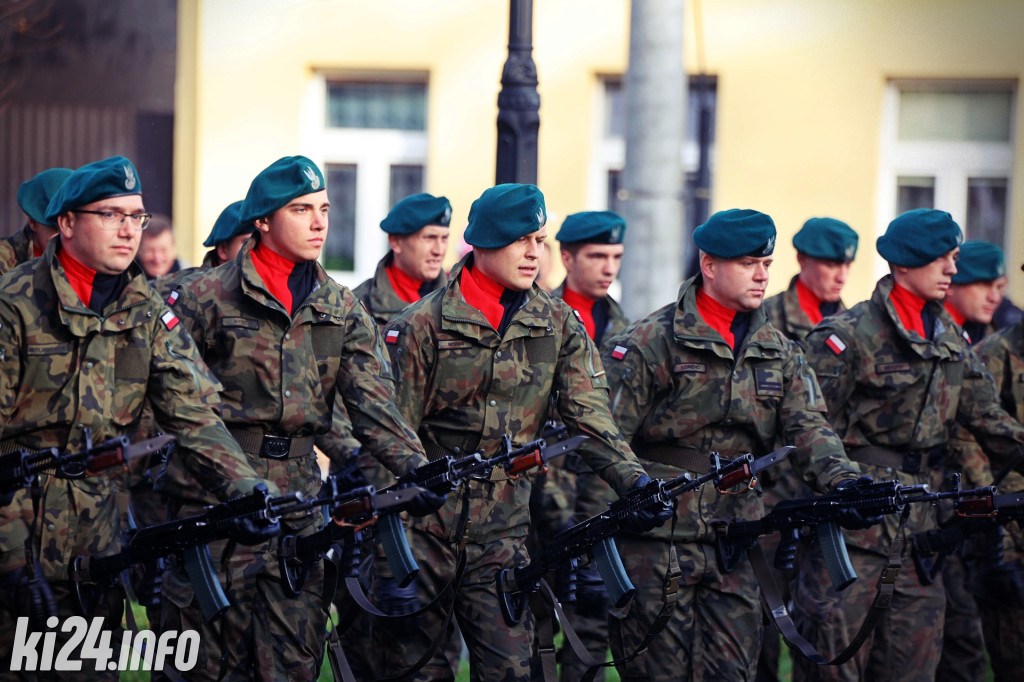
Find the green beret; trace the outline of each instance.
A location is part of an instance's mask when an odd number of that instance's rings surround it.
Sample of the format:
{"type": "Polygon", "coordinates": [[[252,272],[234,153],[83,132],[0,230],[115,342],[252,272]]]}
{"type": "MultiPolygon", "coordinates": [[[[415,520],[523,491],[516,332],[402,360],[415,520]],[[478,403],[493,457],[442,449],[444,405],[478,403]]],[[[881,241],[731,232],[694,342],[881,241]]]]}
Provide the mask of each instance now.
{"type": "Polygon", "coordinates": [[[547,217],[543,194],[535,185],[507,183],[487,189],[471,206],[463,239],[471,246],[485,248],[501,248],[544,227],[547,217]]]}
{"type": "Polygon", "coordinates": [[[566,217],[556,237],[560,243],[570,243],[619,244],[623,242],[626,229],[626,223],[623,217],[612,211],[585,211],[572,214],[566,217]]]}
{"type": "Polygon", "coordinates": [[[957,267],[957,273],[951,277],[954,284],[969,284],[979,282],[988,282],[1007,275],[1003,251],[997,246],[991,243],[983,241],[967,241],[961,245],[957,267]]]}
{"type": "Polygon", "coordinates": [[[793,245],[798,252],[817,259],[835,261],[842,263],[852,262],[855,258],[859,239],[858,235],[847,223],[831,218],[811,218],[805,222],[802,228],[796,234],[793,239],[793,245]]]}
{"type": "Polygon", "coordinates": [[[239,220],[246,223],[268,216],[296,198],[326,189],[326,184],[323,174],[314,162],[303,156],[293,156],[279,159],[258,174],[251,184],[240,211],[239,220]]]}
{"type": "Polygon", "coordinates": [[[932,209],[913,209],[902,214],[890,222],[885,234],[876,240],[876,251],[890,264],[902,267],[921,267],[958,247],[963,241],[963,232],[948,212],[932,209]]]}
{"type": "Polygon", "coordinates": [[[69,175],[50,200],[44,215],[46,224],[56,224],[56,218],[65,212],[104,198],[141,194],[141,181],[134,165],[130,160],[122,156],[115,156],[81,166],[69,175]]]}
{"type": "Polygon", "coordinates": [[[452,209],[449,200],[445,197],[436,197],[427,193],[420,193],[403,198],[395,204],[387,216],[380,224],[381,229],[389,234],[402,235],[410,235],[429,225],[449,226],[450,222],[452,209]]]}
{"type": "Polygon", "coordinates": [[[41,172],[29,180],[21,184],[17,192],[17,202],[25,214],[34,221],[52,227],[56,227],[56,222],[50,222],[46,220],[46,210],[52,197],[73,172],[70,168],[52,168],[41,172]]]}
{"type": "Polygon", "coordinates": [[[766,214],[751,209],[730,209],[715,213],[694,231],[693,239],[698,248],[711,255],[721,258],[738,258],[743,256],[764,257],[773,254],[776,238],[776,229],[772,218],[766,214]]]}
{"type": "Polygon", "coordinates": [[[228,205],[218,217],[210,234],[202,245],[206,247],[213,247],[226,242],[241,234],[250,234],[255,228],[252,222],[242,223],[239,218],[243,201],[239,200],[228,205]]]}

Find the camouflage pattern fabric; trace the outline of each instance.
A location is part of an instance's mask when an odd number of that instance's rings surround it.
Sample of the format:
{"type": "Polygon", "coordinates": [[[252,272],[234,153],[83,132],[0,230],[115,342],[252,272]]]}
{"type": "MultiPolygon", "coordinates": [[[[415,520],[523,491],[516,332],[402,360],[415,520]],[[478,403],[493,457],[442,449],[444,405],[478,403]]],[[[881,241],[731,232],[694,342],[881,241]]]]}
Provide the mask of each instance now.
{"type": "MultiPolygon", "coordinates": [[[[626,316],[619,303],[612,296],[605,296],[604,301],[607,307],[607,323],[604,329],[598,333],[595,342],[598,346],[603,345],[604,340],[625,330],[629,326],[630,321],[626,316]]],[[[563,283],[551,291],[551,295],[558,298],[563,298],[565,286],[564,280],[563,283]]]]}
{"type": "MultiPolygon", "coordinates": [[[[860,472],[845,456],[841,444],[825,420],[825,406],[818,384],[799,346],[780,335],[760,309],[750,313],[749,333],[736,352],[697,313],[696,294],[702,280],[699,276],[683,283],[676,301],[654,312],[602,346],[602,355],[612,389],[612,413],[651,476],[669,479],[682,474],[686,469],[654,458],[657,447],[671,446],[681,453],[702,457],[714,451],[727,458],[747,453],[766,454],[780,442],[797,446],[789,461],[812,489],[824,491],[860,472]]],[[[738,495],[722,495],[706,485],[699,492],[680,497],[674,521],[641,538],[621,533],[620,554],[628,567],[661,557],[660,563],[647,569],[648,578],[633,582],[654,603],[638,600],[620,627],[625,639],[611,644],[616,657],[632,651],[645,631],[644,620],[656,614],[667,564],[669,542],[677,546],[686,583],[680,586],[679,597],[684,605],[665,629],[671,630],[653,642],[646,658],[648,679],[697,679],[722,672],[721,679],[752,679],[761,630],[757,582],[749,578],[746,561],[730,576],[720,576],[714,567],[714,525],[733,519],[758,519],[764,514],[760,488],[738,495]],[[703,650],[708,644],[743,647],[743,653],[717,663],[729,669],[707,670],[703,650]],[[694,628],[703,640],[695,644],[681,627],[694,628]]],[[[640,675],[631,668],[625,674],[640,675]]]]}
{"type": "MultiPolygon", "coordinates": [[[[393,264],[394,254],[390,250],[377,265],[374,275],[353,289],[353,294],[358,298],[380,327],[384,326],[409,304],[398,297],[395,293],[385,268],[393,264]]],[[[429,292],[435,291],[447,285],[447,277],[443,270],[438,277],[429,283],[429,292]]]]}
{"type": "MultiPolygon", "coordinates": [[[[394,476],[426,462],[421,445],[394,405],[390,366],[376,326],[350,291],[334,282],[318,264],[314,289],[291,316],[267,290],[249,255],[260,238],[256,236],[246,242],[236,259],[189,280],[172,306],[194,338],[206,363],[222,383],[223,418],[231,428],[287,437],[315,436],[316,445],[333,461],[342,463],[350,453],[334,431],[342,419],[333,407],[343,401],[354,432],[377,464],[376,479],[393,482],[394,476]]],[[[232,677],[268,679],[315,677],[322,659],[326,619],[323,609],[323,573],[317,569],[298,598],[288,598],[281,590],[275,541],[252,548],[236,548],[220,561],[220,579],[234,590],[237,604],[219,622],[202,624],[203,639],[211,653],[219,646],[218,655],[196,678],[217,679],[222,656],[232,677]]],[[[321,487],[321,473],[314,452],[279,460],[248,454],[249,462],[281,489],[314,498],[321,487]]],[[[179,567],[164,579],[164,593],[170,603],[164,610],[164,628],[177,629],[202,621],[191,591],[179,567]]],[[[314,532],[321,524],[320,514],[282,520],[283,532],[302,536],[314,532]]],[[[194,509],[183,507],[180,514],[194,513],[194,509]]]]}
{"type": "Polygon", "coordinates": [[[4,274],[19,264],[25,262],[31,258],[33,252],[32,233],[27,223],[22,229],[12,235],[0,240],[0,275],[4,274]]]}
{"type": "MultiPolygon", "coordinates": [[[[581,448],[582,458],[621,494],[644,473],[607,412],[607,386],[599,357],[582,324],[565,304],[534,286],[502,338],[498,336],[481,312],[464,302],[458,275],[474,256],[470,254],[454,268],[448,285],[405,309],[384,330],[397,376],[397,404],[429,449],[434,444],[456,454],[480,450],[490,457],[498,452],[507,433],[516,447],[540,436],[552,396],[556,396],[554,407],[572,433],[583,433],[591,437],[581,448]]],[[[446,505],[436,514],[412,521],[415,540],[427,535],[452,543],[464,536],[475,553],[467,572],[487,577],[492,601],[495,567],[513,567],[513,553],[490,554],[508,543],[522,553],[529,524],[530,477],[511,479],[496,469],[487,480],[473,480],[448,497],[446,505]],[[465,504],[467,525],[459,518],[465,504]]],[[[473,676],[491,675],[481,665],[493,655],[522,656],[521,638],[525,630],[532,646],[532,627],[507,628],[494,611],[476,611],[467,595],[460,595],[460,609],[468,609],[459,623],[469,646],[473,676]],[[495,627],[500,631],[488,635],[503,646],[489,652],[470,628],[495,627]]],[[[529,668],[505,679],[529,679],[529,668]]]]}
{"type": "MultiPolygon", "coordinates": [[[[832,423],[853,459],[859,446],[873,445],[903,452],[947,447],[950,437],[950,425],[957,422],[969,429],[1000,463],[1008,462],[1024,439],[1024,428],[1000,408],[990,374],[970,349],[957,327],[938,303],[930,302],[937,322],[933,342],[906,332],[889,297],[894,285],[891,275],[880,279],[870,300],[823,321],[806,337],[807,355],[817,374],[829,408],[832,423]]],[[[906,614],[920,614],[920,620],[907,620],[902,610],[891,608],[878,626],[881,632],[915,632],[915,637],[897,637],[886,650],[885,659],[876,654],[864,663],[866,674],[894,679],[932,678],[939,660],[945,599],[941,579],[929,587],[918,586],[911,567],[901,572],[899,585],[907,599],[906,614]],[[920,653],[934,644],[928,657],[920,653]]],[[[873,598],[874,583],[862,576],[857,585],[867,584],[870,589],[845,590],[837,599],[848,624],[846,632],[816,632],[840,626],[803,611],[829,599],[823,577],[806,574],[821,567],[802,564],[799,590],[795,596],[795,616],[808,638],[837,643],[852,635],[873,598]]],[[[847,546],[874,555],[878,566],[883,566],[900,519],[891,514],[871,529],[846,532],[847,546]]],[[[865,473],[875,480],[897,479],[904,485],[933,482],[934,472],[930,469],[914,474],[870,464],[860,464],[865,473]]],[[[936,510],[926,505],[914,505],[903,531],[904,536],[936,526],[936,510]]]]}
{"type": "MultiPolygon", "coordinates": [[[[982,621],[985,643],[996,680],[1016,680],[1024,663],[1024,603],[995,585],[972,585],[982,595],[976,598],[982,621]]],[[[1018,323],[986,337],[972,348],[980,361],[984,363],[994,378],[999,403],[1019,422],[1024,423],[1024,323],[1018,323]]],[[[952,444],[963,470],[965,486],[993,485],[994,477],[988,459],[969,432],[958,430],[952,444]]],[[[1016,522],[1004,526],[1001,561],[1017,571],[1018,580],[1024,577],[1024,533],[1016,522]]],[[[999,484],[1000,493],[1024,490],[1024,476],[1011,470],[999,484]]],[[[977,574],[969,579],[980,582],[986,581],[986,575],[981,569],[992,560],[991,556],[978,556],[979,552],[991,550],[978,546],[970,558],[975,564],[977,574]]]]}

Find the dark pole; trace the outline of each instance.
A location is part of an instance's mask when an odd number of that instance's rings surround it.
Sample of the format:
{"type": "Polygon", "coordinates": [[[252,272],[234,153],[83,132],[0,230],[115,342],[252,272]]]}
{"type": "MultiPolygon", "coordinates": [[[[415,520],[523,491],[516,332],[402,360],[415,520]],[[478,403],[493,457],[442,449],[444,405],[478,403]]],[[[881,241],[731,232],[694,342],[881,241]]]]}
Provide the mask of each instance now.
{"type": "Polygon", "coordinates": [[[532,0],[510,0],[510,12],[508,58],[504,65],[501,79],[502,87],[498,97],[496,183],[521,183],[536,184],[540,97],[537,88],[538,81],[536,67],[532,57],[532,0]]]}

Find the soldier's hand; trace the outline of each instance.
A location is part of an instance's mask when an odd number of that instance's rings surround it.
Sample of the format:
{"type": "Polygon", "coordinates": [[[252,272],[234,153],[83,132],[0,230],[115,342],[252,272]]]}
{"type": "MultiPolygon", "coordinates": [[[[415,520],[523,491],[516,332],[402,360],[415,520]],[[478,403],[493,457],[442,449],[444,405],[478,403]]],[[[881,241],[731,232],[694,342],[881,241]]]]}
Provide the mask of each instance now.
{"type": "MultiPolygon", "coordinates": [[[[863,530],[882,522],[882,515],[866,515],[854,507],[846,507],[840,510],[839,525],[848,530],[863,530]]],[[[847,479],[839,482],[835,487],[836,491],[856,492],[858,488],[866,487],[874,482],[870,476],[863,475],[856,479],[847,479]]]]}
{"type": "MultiPolygon", "coordinates": [[[[646,533],[654,528],[662,525],[673,516],[675,508],[673,500],[657,500],[646,508],[633,511],[627,519],[626,526],[629,531],[639,534],[646,533]]],[[[631,489],[638,489],[646,486],[653,480],[644,473],[637,480],[631,489]]]]}
{"type": "Polygon", "coordinates": [[[424,517],[439,510],[446,502],[446,495],[438,495],[424,488],[420,493],[405,505],[405,509],[411,516],[418,517],[424,517]]]}
{"type": "Polygon", "coordinates": [[[230,538],[239,544],[250,546],[262,544],[280,533],[280,524],[276,521],[272,522],[266,519],[255,520],[248,517],[238,517],[231,519],[230,538]]]}

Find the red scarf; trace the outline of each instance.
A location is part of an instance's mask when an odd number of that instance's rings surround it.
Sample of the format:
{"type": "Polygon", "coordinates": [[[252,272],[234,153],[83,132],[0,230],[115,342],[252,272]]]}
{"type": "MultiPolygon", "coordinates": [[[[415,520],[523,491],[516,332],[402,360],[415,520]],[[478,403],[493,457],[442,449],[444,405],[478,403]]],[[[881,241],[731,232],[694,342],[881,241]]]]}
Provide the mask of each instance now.
{"type": "Polygon", "coordinates": [[[70,284],[81,301],[88,307],[92,296],[93,285],[97,271],[91,269],[72,256],[64,249],[57,249],[57,260],[63,268],[70,284]]]}
{"type": "Polygon", "coordinates": [[[406,303],[412,303],[418,301],[421,297],[420,292],[421,282],[398,268],[393,262],[386,267],[386,272],[392,288],[399,299],[406,303]]]}
{"type": "Polygon", "coordinates": [[[736,311],[723,305],[705,293],[703,289],[698,289],[696,296],[696,303],[698,312],[705,322],[721,335],[724,340],[729,344],[730,348],[734,348],[735,340],[731,327],[736,311]]]}
{"type": "Polygon", "coordinates": [[[259,242],[251,251],[253,263],[257,272],[260,276],[268,290],[284,307],[290,314],[292,310],[292,293],[289,287],[289,278],[296,264],[259,242]]]}
{"type": "Polygon", "coordinates": [[[592,299],[571,289],[566,285],[563,290],[562,298],[564,302],[576,311],[580,316],[583,322],[587,332],[591,339],[596,338],[596,325],[593,316],[593,308],[598,299],[592,299]]]}
{"type": "Polygon", "coordinates": [[[39,248],[33,240],[32,244],[32,248],[34,257],[36,258],[41,257],[45,250],[39,248]]]}
{"type": "Polygon", "coordinates": [[[899,318],[908,332],[916,332],[922,339],[927,339],[921,314],[927,301],[894,282],[893,288],[890,297],[899,318]]]}
{"type": "Polygon", "coordinates": [[[504,314],[504,308],[500,302],[500,298],[504,291],[504,287],[492,280],[483,273],[467,266],[463,268],[460,282],[463,296],[467,303],[481,312],[495,330],[498,330],[504,314]]]}
{"type": "Polygon", "coordinates": [[[960,313],[948,299],[944,304],[945,309],[949,312],[956,324],[963,327],[966,320],[965,316],[960,313]]]}
{"type": "Polygon", "coordinates": [[[799,279],[797,279],[796,287],[798,298],[799,306],[808,317],[812,325],[817,325],[823,318],[820,308],[822,301],[799,279]]]}

